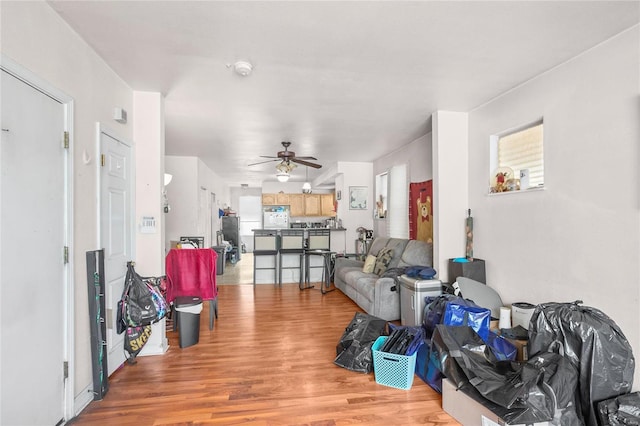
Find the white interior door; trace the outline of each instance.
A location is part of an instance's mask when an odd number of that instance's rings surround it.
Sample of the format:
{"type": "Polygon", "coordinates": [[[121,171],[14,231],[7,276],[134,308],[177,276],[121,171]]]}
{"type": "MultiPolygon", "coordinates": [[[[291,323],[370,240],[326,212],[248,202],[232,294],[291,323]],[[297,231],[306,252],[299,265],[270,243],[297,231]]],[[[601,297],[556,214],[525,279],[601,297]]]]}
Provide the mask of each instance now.
{"type": "Polygon", "coordinates": [[[128,261],[133,260],[133,240],[132,231],[133,215],[132,190],[133,186],[131,148],[128,144],[98,125],[99,140],[102,157],[102,165],[100,169],[100,245],[105,251],[105,273],[107,321],[107,332],[108,374],[110,375],[125,362],[124,343],[124,334],[118,335],[116,331],[117,311],[117,304],[121,297],[127,269],[126,265],[128,261]]]}
{"type": "Polygon", "coordinates": [[[0,181],[0,283],[1,354],[0,359],[0,424],[7,425],[54,425],[63,420],[65,409],[65,377],[63,372],[66,338],[65,328],[68,318],[67,306],[65,302],[69,277],[63,254],[67,239],[66,174],[65,161],[67,154],[64,147],[65,113],[64,105],[12,76],[3,70],[0,74],[2,124],[0,159],[1,166],[0,181]]]}

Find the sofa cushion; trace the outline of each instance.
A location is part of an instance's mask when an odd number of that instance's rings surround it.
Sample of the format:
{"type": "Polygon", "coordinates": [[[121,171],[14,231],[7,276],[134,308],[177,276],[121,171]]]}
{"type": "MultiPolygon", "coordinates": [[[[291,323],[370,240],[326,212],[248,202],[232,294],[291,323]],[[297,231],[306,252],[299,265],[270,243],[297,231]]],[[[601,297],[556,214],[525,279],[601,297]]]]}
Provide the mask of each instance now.
{"type": "Polygon", "coordinates": [[[392,257],[387,267],[390,268],[394,268],[398,267],[398,264],[407,244],[408,240],[406,239],[393,238],[389,238],[385,248],[392,249],[393,252],[392,257]]]}
{"type": "Polygon", "coordinates": [[[376,256],[370,255],[368,255],[366,259],[362,270],[366,273],[372,273],[373,271],[376,260],[376,256]]]}
{"type": "Polygon", "coordinates": [[[375,284],[379,277],[377,276],[372,277],[368,276],[364,276],[357,279],[356,286],[355,286],[358,292],[358,294],[368,300],[369,303],[373,302],[375,298],[375,284]]]}
{"type": "Polygon", "coordinates": [[[409,240],[398,262],[397,267],[404,267],[417,265],[422,266],[433,266],[433,261],[432,244],[417,240],[409,240]]]}
{"type": "Polygon", "coordinates": [[[384,248],[378,253],[373,270],[373,273],[379,276],[383,274],[387,269],[392,259],[394,253],[392,248],[384,248]]]}
{"type": "Polygon", "coordinates": [[[368,254],[373,254],[371,255],[377,256],[380,250],[384,248],[389,240],[389,238],[387,237],[377,237],[379,238],[375,238],[368,252],[368,254]]]}
{"type": "Polygon", "coordinates": [[[344,274],[344,281],[347,285],[355,288],[356,284],[359,279],[364,277],[369,278],[376,280],[379,278],[376,274],[370,273],[364,273],[361,268],[357,270],[353,269],[348,271],[344,274]]]}

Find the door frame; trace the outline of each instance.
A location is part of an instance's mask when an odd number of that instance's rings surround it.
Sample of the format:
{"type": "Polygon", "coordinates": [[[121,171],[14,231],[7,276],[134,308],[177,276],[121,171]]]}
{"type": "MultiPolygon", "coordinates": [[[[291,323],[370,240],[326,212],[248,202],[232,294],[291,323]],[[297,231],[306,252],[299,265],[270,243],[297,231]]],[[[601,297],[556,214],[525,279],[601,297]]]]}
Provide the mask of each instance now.
{"type": "Polygon", "coordinates": [[[63,287],[63,344],[63,358],[68,364],[68,375],[64,382],[63,411],[65,422],[75,417],[75,337],[74,333],[75,323],[75,294],[74,287],[75,257],[73,227],[74,222],[73,209],[73,191],[74,171],[73,167],[74,149],[74,101],[72,97],[17,63],[0,52],[0,68],[23,82],[53,99],[61,104],[64,110],[64,129],[69,135],[69,146],[64,157],[64,207],[65,211],[64,230],[64,244],[68,249],[68,260],[64,268],[63,287]]]}

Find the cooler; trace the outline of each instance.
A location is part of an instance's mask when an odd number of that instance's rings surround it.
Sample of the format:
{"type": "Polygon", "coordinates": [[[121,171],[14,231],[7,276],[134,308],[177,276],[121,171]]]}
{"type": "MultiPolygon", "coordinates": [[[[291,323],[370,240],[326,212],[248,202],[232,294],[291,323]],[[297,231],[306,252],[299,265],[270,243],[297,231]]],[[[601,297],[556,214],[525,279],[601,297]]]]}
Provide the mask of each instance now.
{"type": "Polygon", "coordinates": [[[442,284],[440,280],[422,280],[418,278],[411,278],[406,275],[402,275],[399,280],[400,282],[400,296],[401,322],[403,326],[418,326],[422,324],[422,320],[425,303],[425,298],[429,296],[437,296],[442,294],[442,284]]]}

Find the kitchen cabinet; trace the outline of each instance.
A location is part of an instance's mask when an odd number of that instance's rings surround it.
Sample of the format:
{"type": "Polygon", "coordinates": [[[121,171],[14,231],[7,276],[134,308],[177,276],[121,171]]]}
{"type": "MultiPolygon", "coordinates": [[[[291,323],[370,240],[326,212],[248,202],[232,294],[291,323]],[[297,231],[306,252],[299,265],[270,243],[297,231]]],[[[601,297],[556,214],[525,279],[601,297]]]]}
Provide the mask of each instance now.
{"type": "Polygon", "coordinates": [[[294,217],[298,217],[305,216],[305,201],[304,194],[289,194],[290,216],[294,217]]]}
{"type": "Polygon", "coordinates": [[[277,205],[277,201],[276,194],[272,194],[264,193],[262,195],[262,205],[277,205]]]}
{"type": "Polygon", "coordinates": [[[321,216],[321,205],[320,194],[305,194],[304,200],[305,212],[305,216],[321,216]]]}
{"type": "Polygon", "coordinates": [[[290,216],[295,217],[335,217],[334,204],[334,193],[324,194],[281,193],[262,193],[262,205],[267,206],[286,205],[290,206],[290,216]]]}
{"type": "Polygon", "coordinates": [[[321,200],[321,216],[335,217],[336,213],[334,209],[334,197],[333,192],[329,194],[320,194],[321,200]]]}
{"type": "Polygon", "coordinates": [[[290,194],[284,193],[277,193],[276,195],[276,199],[277,205],[290,205],[290,194]]]}

